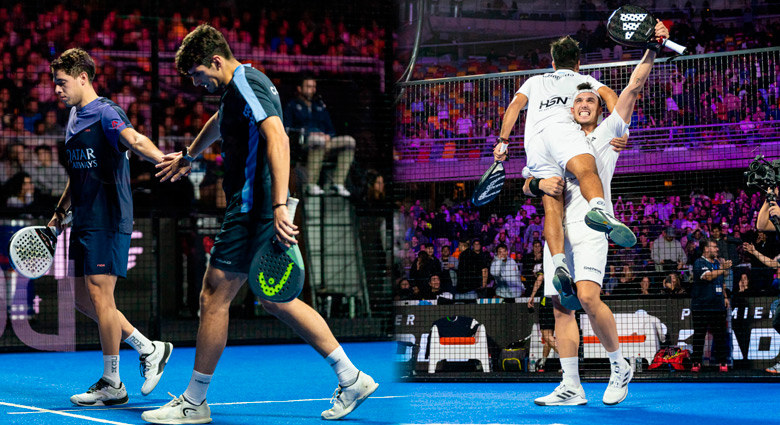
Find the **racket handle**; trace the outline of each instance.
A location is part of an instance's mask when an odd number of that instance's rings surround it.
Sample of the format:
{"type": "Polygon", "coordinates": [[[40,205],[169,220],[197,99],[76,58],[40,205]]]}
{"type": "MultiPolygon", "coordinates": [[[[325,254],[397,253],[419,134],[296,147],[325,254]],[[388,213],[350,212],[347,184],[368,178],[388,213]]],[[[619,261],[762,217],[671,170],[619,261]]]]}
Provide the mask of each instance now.
{"type": "Polygon", "coordinates": [[[294,221],[295,216],[297,208],[299,201],[298,199],[293,197],[289,197],[287,202],[288,212],[288,217],[291,223],[294,221]]]}
{"type": "MultiPolygon", "coordinates": [[[[70,224],[73,218],[73,214],[69,211],[60,224],[65,225],[70,224]]],[[[54,232],[55,236],[59,236],[60,234],[60,229],[56,227],[52,226],[49,228],[54,232]]]]}
{"type": "Polygon", "coordinates": [[[684,46],[678,44],[668,39],[665,39],[662,44],[665,47],[676,52],[677,53],[681,55],[686,55],[687,53],[687,48],[684,46]]]}
{"type": "Polygon", "coordinates": [[[502,142],[500,142],[499,145],[499,154],[501,154],[505,153],[508,147],[508,143],[502,142]]]}

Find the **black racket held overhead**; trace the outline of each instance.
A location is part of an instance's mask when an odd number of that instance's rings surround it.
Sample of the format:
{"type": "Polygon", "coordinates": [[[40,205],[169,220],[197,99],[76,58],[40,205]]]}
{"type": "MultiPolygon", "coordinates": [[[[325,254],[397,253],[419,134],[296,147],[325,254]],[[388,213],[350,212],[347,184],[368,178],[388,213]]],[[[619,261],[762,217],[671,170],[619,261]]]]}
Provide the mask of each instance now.
{"type": "MultiPolygon", "coordinates": [[[[305,275],[303,259],[299,248],[297,244],[288,247],[274,235],[269,243],[265,243],[254,256],[250,265],[249,280],[250,288],[256,296],[269,301],[285,303],[296,299],[300,294],[303,288],[305,275]]],[[[289,222],[293,222],[299,199],[289,197],[287,204],[289,222]]]]}
{"type": "MultiPolygon", "coordinates": [[[[655,17],[642,7],[631,5],[625,5],[614,11],[608,20],[607,27],[608,36],[614,41],[619,44],[630,47],[638,47],[643,48],[655,38],[655,29],[656,21],[655,17]]],[[[687,54],[687,49],[683,46],[676,43],[668,39],[664,39],[661,43],[661,45],[681,55],[687,54]]]]}
{"type": "MultiPolygon", "coordinates": [[[[8,248],[10,264],[17,273],[29,279],[36,279],[46,274],[53,263],[58,238],[60,231],[57,227],[37,226],[30,226],[19,230],[10,238],[8,248]]],[[[64,225],[70,223],[73,214],[68,213],[61,223],[64,225]]]]}
{"type": "MultiPolygon", "coordinates": [[[[477,184],[472,196],[472,204],[478,207],[488,204],[495,199],[502,190],[506,176],[502,161],[495,161],[482,176],[477,184]]],[[[502,153],[506,152],[508,143],[500,142],[499,152],[502,153]]]]}

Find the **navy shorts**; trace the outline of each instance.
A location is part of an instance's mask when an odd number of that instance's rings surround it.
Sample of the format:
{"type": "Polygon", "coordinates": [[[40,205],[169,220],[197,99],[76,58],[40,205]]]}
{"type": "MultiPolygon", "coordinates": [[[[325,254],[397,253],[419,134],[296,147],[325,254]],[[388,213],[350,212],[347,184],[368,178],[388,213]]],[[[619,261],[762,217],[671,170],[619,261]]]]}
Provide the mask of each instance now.
{"type": "Polygon", "coordinates": [[[240,193],[232,197],[227,207],[222,227],[216,237],[211,252],[210,265],[221,270],[236,273],[248,274],[254,254],[264,245],[270,243],[275,236],[274,224],[273,219],[254,219],[250,217],[250,213],[242,213],[240,193]]]}
{"type": "Polygon", "coordinates": [[[85,230],[87,231],[72,232],[70,239],[69,258],[75,262],[75,276],[80,277],[92,275],[115,275],[122,278],[126,278],[129,253],[131,242],[131,234],[110,231],[96,230],[85,230]]]}

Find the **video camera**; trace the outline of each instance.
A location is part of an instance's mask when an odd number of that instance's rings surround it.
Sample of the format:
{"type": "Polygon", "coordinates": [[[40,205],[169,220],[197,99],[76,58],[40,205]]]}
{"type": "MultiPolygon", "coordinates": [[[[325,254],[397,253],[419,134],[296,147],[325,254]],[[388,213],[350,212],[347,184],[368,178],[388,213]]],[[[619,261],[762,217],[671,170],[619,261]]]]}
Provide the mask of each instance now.
{"type": "MultiPolygon", "coordinates": [[[[775,192],[780,184],[780,160],[768,161],[761,155],[757,155],[744,174],[747,180],[747,187],[758,187],[767,196],[766,203],[777,202],[778,197],[775,192]]],[[[769,219],[774,225],[776,230],[780,233],[780,217],[770,215],[769,219]]]]}

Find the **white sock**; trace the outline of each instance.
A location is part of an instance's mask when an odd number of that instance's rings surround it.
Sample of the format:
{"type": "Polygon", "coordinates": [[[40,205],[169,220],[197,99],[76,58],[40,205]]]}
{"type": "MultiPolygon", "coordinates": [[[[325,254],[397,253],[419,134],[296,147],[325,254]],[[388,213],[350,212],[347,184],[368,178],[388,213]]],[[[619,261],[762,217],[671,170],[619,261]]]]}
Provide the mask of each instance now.
{"type": "Polygon", "coordinates": [[[340,346],[329,354],[325,360],[327,361],[337,375],[340,387],[346,387],[353,384],[357,379],[359,371],[351,362],[341,346],[340,346]]]}
{"type": "Polygon", "coordinates": [[[192,376],[188,386],[183,395],[190,403],[197,405],[201,405],[206,399],[207,390],[213,375],[203,374],[193,370],[192,376]]]}
{"type": "Polygon", "coordinates": [[[612,352],[607,352],[608,356],[610,360],[610,363],[614,364],[615,363],[620,363],[621,366],[625,366],[627,363],[624,357],[623,357],[621,348],[618,348],[616,351],[612,352]]]}
{"type": "Polygon", "coordinates": [[[119,372],[119,363],[120,355],[103,355],[104,369],[102,378],[110,383],[113,387],[118,388],[121,382],[119,372]]]}
{"type": "Polygon", "coordinates": [[[567,264],[566,263],[565,254],[561,253],[559,254],[554,254],[552,258],[553,264],[555,268],[562,267],[566,268],[568,270],[567,264]]]}
{"type": "Polygon", "coordinates": [[[142,334],[136,329],[134,329],[133,333],[124,341],[131,346],[140,354],[149,354],[154,351],[154,347],[151,341],[142,334]]]}
{"type": "Polygon", "coordinates": [[[563,381],[572,384],[572,386],[577,387],[581,385],[578,367],[578,357],[569,357],[567,358],[560,358],[560,362],[563,372],[563,381]]]}
{"type": "Polygon", "coordinates": [[[606,208],[606,204],[604,199],[600,197],[593,197],[589,202],[589,206],[592,208],[597,208],[603,210],[606,208]]]}

